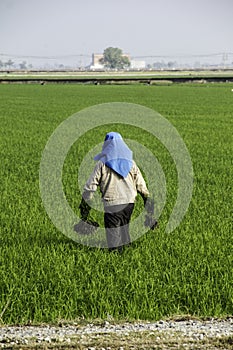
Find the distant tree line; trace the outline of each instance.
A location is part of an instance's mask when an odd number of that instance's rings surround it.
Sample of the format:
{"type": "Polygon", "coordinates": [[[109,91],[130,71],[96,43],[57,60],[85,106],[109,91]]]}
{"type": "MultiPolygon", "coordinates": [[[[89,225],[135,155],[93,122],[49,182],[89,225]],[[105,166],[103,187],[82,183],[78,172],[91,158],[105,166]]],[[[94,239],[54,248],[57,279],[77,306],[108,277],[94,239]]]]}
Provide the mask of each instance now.
{"type": "MultiPolygon", "coordinates": [[[[109,47],[104,50],[103,54],[103,58],[99,59],[99,63],[102,64],[104,68],[109,69],[127,69],[130,65],[130,61],[127,55],[123,54],[122,49],[115,47],[109,47]]],[[[158,70],[163,69],[175,69],[184,66],[189,67],[190,65],[195,68],[207,67],[211,67],[213,65],[206,63],[201,65],[201,62],[197,61],[193,64],[181,64],[176,61],[170,61],[166,62],[163,60],[159,61],[152,63],[146,65],[147,69],[154,69],[158,70]]],[[[33,68],[32,64],[28,64],[25,60],[19,63],[14,62],[12,59],[8,59],[8,60],[4,62],[0,60],[0,70],[7,69],[7,70],[16,69],[25,70],[33,68]]],[[[54,66],[58,69],[68,69],[69,67],[62,64],[58,64],[54,66]]],[[[217,65],[219,66],[226,66],[225,62],[217,65]]],[[[233,66],[233,62],[227,65],[228,66],[233,66]]]]}
{"type": "MultiPolygon", "coordinates": [[[[16,63],[10,59],[8,61],[4,62],[1,59],[0,62],[0,69],[5,69],[3,68],[10,69],[11,69],[15,67],[16,65],[16,63]]],[[[30,63],[28,66],[26,61],[22,61],[24,62],[17,63],[17,67],[20,69],[24,70],[28,68],[32,68],[32,66],[30,63]]]]}
{"type": "Polygon", "coordinates": [[[161,61],[157,61],[159,62],[155,62],[152,64],[148,64],[147,66],[148,68],[161,69],[169,69],[176,68],[178,67],[178,63],[175,61],[170,61],[166,63],[167,62],[161,61]]]}
{"type": "MultiPolygon", "coordinates": [[[[100,62],[105,68],[110,69],[124,69],[130,66],[130,62],[129,58],[125,55],[123,53],[121,49],[119,48],[109,47],[104,50],[103,57],[100,61],[100,62]]],[[[27,65],[27,64],[26,60],[20,63],[16,63],[10,59],[8,61],[4,62],[0,60],[0,69],[9,69],[9,70],[17,67],[18,68],[22,70],[25,70],[32,67],[32,65],[27,65]]],[[[65,67],[61,64],[57,67],[61,69],[65,67]]]]}

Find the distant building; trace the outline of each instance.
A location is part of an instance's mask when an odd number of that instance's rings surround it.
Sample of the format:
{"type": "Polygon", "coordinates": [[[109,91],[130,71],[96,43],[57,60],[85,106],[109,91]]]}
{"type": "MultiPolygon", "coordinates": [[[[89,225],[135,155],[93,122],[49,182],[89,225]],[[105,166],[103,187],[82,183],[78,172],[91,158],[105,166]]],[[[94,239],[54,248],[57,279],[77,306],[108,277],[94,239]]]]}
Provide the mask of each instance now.
{"type": "Polygon", "coordinates": [[[145,69],[146,67],[146,63],[145,61],[137,60],[131,60],[130,68],[133,69],[145,69]]]}
{"type": "Polygon", "coordinates": [[[103,69],[104,67],[102,63],[99,61],[103,58],[103,54],[93,53],[92,56],[92,62],[90,66],[90,69],[103,69]]]}

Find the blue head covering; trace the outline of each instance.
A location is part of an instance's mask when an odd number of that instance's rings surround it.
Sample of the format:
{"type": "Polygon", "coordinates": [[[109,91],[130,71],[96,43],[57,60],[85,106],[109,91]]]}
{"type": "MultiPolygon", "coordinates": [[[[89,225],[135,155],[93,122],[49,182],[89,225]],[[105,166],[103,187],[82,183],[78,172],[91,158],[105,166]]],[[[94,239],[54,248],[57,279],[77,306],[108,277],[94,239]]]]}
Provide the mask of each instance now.
{"type": "Polygon", "coordinates": [[[126,177],[130,171],[133,164],[133,153],[128,147],[123,140],[121,135],[115,132],[111,132],[106,134],[105,140],[102,148],[102,152],[94,157],[94,160],[100,160],[106,165],[117,173],[123,177],[126,177]]]}

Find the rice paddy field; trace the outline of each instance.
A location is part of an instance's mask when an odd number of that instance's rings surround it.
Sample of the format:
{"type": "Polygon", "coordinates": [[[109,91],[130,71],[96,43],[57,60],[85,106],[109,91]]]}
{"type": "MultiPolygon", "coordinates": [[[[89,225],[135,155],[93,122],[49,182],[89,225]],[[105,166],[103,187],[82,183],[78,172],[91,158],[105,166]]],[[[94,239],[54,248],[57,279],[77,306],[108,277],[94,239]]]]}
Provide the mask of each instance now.
{"type": "MultiPolygon", "coordinates": [[[[56,323],[62,320],[156,320],[177,315],[201,317],[226,317],[233,314],[233,267],[232,192],[233,170],[232,164],[233,84],[173,84],[169,86],[124,85],[120,86],[70,85],[0,84],[0,112],[1,130],[0,147],[1,157],[0,178],[1,188],[0,279],[0,324],[56,323]],[[160,113],[175,127],[183,139],[191,156],[194,172],[193,194],[187,213],[178,227],[168,235],[165,228],[175,202],[177,193],[177,183],[176,168],[169,154],[159,142],[153,142],[145,131],[120,124],[112,125],[112,129],[121,133],[123,137],[136,140],[152,151],[156,156],[165,173],[167,186],[166,203],[159,220],[159,227],[154,231],[150,230],[124,250],[123,254],[110,254],[107,249],[93,248],[76,243],[60,232],[52,223],[46,212],[41,199],[39,185],[39,171],[42,154],[48,139],[61,122],[73,114],[88,107],[108,102],[126,102],[143,105],[160,113]]],[[[94,145],[102,142],[106,132],[110,131],[108,126],[102,126],[87,132],[80,141],[73,145],[68,154],[63,169],[63,187],[69,204],[77,214],[81,195],[77,185],[78,170],[84,156],[94,145]]],[[[135,208],[134,217],[142,210],[142,201],[138,198],[135,208]]],[[[101,213],[94,211],[92,215],[101,225],[103,221],[101,213]]]]}

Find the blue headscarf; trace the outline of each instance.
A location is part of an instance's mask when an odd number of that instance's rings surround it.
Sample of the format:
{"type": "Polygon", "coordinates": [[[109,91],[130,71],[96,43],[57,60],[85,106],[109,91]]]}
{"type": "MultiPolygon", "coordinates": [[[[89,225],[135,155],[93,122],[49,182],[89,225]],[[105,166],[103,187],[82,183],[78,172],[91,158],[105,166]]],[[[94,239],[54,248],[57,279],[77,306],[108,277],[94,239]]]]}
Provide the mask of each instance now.
{"type": "Polygon", "coordinates": [[[133,164],[133,153],[128,147],[123,140],[121,134],[114,132],[110,132],[106,134],[106,135],[102,149],[102,152],[94,157],[94,160],[100,160],[106,165],[124,178],[127,176],[130,171],[133,164]]]}

